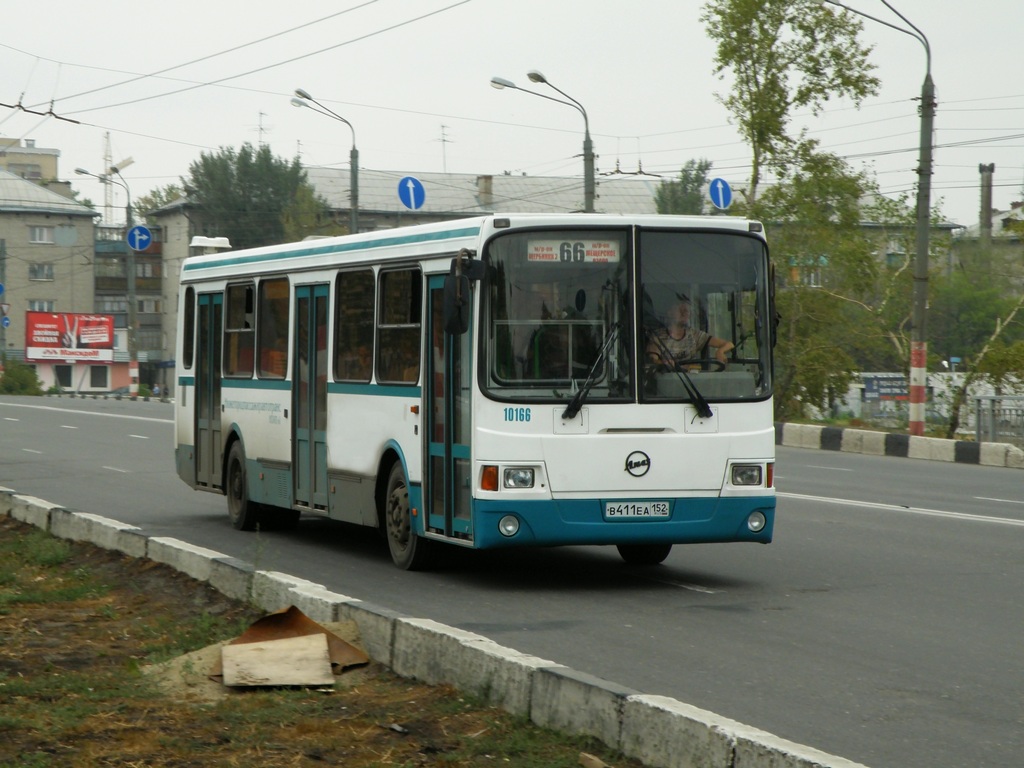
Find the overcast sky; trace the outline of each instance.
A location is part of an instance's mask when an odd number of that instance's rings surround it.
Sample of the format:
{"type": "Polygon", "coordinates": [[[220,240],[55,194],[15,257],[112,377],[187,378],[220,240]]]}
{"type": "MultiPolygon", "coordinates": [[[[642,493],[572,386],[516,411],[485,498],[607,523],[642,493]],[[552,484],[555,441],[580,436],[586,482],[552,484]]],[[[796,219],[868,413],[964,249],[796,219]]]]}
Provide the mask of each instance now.
{"type": "MultiPolygon", "coordinates": [[[[599,173],[642,171],[672,177],[692,157],[712,160],[713,174],[741,187],[749,176],[749,155],[714,96],[728,86],[712,74],[713,47],[698,19],[703,3],[692,0],[295,0],[284,3],[180,0],[170,3],[109,0],[94,4],[57,0],[29,3],[4,3],[0,41],[0,103],[53,113],[76,123],[0,106],[0,138],[35,139],[36,146],[60,149],[60,174],[99,206],[105,198],[99,182],[73,173],[76,166],[103,173],[108,135],[114,164],[129,157],[135,162],[123,172],[134,197],[179,180],[203,151],[265,142],[276,155],[311,165],[346,168],[353,135],[345,124],[289,104],[294,89],[301,88],[354,124],[361,166],[402,175],[430,172],[582,176],[583,116],[572,108],[519,91],[491,89],[488,81],[496,75],[555,98],[560,94],[526,79],[533,68],[587,109],[599,173]]],[[[1003,210],[1024,197],[1024,88],[1020,78],[1021,0],[889,0],[929,38],[938,102],[933,196],[948,219],[965,226],[977,222],[980,201],[978,164],[995,163],[993,205],[1003,210]]],[[[873,169],[884,193],[913,192],[918,154],[918,100],[926,67],[924,47],[911,37],[866,19],[862,40],[871,45],[883,89],[857,112],[849,103],[831,102],[825,115],[796,117],[826,149],[873,169]]],[[[846,0],[847,5],[902,26],[881,0],[846,0]]],[[[115,187],[114,205],[125,205],[122,191],[115,187]]]]}

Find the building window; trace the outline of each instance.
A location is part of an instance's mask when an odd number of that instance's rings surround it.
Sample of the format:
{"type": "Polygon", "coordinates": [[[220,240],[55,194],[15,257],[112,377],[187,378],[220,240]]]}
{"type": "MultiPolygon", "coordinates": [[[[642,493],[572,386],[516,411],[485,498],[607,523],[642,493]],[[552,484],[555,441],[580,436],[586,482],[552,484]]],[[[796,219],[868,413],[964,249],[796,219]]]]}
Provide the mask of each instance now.
{"type": "Polygon", "coordinates": [[[52,312],[56,311],[56,304],[55,300],[37,300],[30,299],[28,302],[28,311],[52,312]]]}
{"type": "Polygon", "coordinates": [[[34,263],[29,265],[29,280],[48,280],[52,281],[54,278],[54,267],[52,263],[34,263]]]}
{"type": "Polygon", "coordinates": [[[64,364],[54,364],[53,369],[57,385],[63,389],[72,389],[72,366],[64,364]]]}
{"type": "Polygon", "coordinates": [[[109,389],[108,367],[103,365],[97,365],[95,366],[90,366],[90,387],[96,389],[109,389]]]}
{"type": "Polygon", "coordinates": [[[54,227],[50,226],[31,226],[29,229],[29,242],[40,244],[54,244],[54,227]]]}

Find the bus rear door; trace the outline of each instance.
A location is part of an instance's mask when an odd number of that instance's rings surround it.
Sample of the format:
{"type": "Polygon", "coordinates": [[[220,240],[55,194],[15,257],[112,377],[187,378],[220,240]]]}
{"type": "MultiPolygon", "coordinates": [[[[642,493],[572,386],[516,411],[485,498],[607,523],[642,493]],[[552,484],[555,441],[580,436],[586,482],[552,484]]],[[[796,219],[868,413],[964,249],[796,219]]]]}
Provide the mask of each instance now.
{"type": "Polygon", "coordinates": [[[195,463],[195,476],[197,486],[213,487],[221,485],[222,454],[221,423],[220,415],[221,405],[221,360],[223,295],[218,294],[200,294],[198,298],[198,335],[195,388],[195,432],[196,438],[195,463]]]}

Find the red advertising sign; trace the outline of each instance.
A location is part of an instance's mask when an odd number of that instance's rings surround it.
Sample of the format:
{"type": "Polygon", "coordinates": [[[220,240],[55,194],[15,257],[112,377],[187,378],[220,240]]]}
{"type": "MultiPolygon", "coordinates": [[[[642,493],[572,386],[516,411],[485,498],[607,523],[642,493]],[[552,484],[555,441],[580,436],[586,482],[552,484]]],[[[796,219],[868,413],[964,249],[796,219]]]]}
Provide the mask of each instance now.
{"type": "Polygon", "coordinates": [[[114,319],[112,315],[37,312],[29,311],[26,315],[26,347],[25,359],[29,362],[71,363],[80,361],[97,364],[108,364],[113,362],[114,335],[114,319]]]}

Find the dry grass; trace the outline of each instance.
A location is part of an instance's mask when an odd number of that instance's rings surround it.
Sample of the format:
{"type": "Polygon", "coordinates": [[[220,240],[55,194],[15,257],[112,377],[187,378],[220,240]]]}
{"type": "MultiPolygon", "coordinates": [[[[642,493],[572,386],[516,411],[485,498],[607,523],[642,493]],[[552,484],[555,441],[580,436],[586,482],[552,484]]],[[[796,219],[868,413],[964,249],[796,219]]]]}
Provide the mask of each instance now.
{"type": "MultiPolygon", "coordinates": [[[[375,664],[344,672],[332,688],[228,689],[205,679],[219,644],[235,637],[262,614],[164,566],[81,544],[64,541],[7,518],[0,519],[0,765],[10,768],[53,766],[113,766],[157,768],[232,766],[441,766],[567,767],[580,765],[582,751],[620,768],[640,767],[594,741],[546,731],[446,688],[408,681],[375,664]]],[[[334,630],[357,644],[352,627],[330,627],[334,630]]]]}

